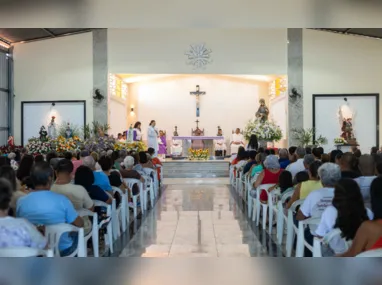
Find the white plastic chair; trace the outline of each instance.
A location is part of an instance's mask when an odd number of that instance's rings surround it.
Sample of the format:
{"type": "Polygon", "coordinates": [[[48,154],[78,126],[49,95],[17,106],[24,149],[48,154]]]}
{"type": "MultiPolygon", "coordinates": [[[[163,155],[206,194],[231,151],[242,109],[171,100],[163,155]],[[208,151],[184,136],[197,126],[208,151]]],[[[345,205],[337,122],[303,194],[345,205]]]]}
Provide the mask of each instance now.
{"type": "Polygon", "coordinates": [[[153,184],[154,196],[154,198],[158,196],[159,184],[157,170],[155,169],[147,168],[143,168],[144,171],[146,175],[148,175],[150,177],[153,184]]]}
{"type": "MultiPolygon", "coordinates": [[[[313,244],[313,257],[322,257],[322,249],[321,245],[324,243],[328,245],[329,245],[331,241],[335,238],[340,237],[341,233],[341,231],[339,228],[335,228],[324,236],[323,238],[314,237],[313,244]]],[[[346,252],[349,248],[352,242],[353,241],[346,241],[343,239],[345,246],[345,250],[346,252]]]]}
{"type": "Polygon", "coordinates": [[[277,188],[270,192],[268,192],[268,205],[269,211],[268,213],[269,217],[268,221],[269,225],[269,229],[268,227],[269,234],[272,234],[273,224],[273,219],[275,212],[277,216],[278,210],[278,201],[281,194],[280,190],[281,189],[277,188]]]}
{"type": "Polygon", "coordinates": [[[61,223],[63,224],[50,225],[45,226],[45,236],[47,237],[48,241],[49,248],[53,249],[55,256],[60,257],[59,242],[62,235],[67,233],[74,232],[78,233],[78,240],[77,247],[71,255],[65,257],[72,257],[76,256],[81,257],[86,257],[86,250],[84,236],[84,229],[76,227],[70,224],[61,223]]]}
{"type": "Polygon", "coordinates": [[[256,225],[259,226],[260,216],[260,209],[262,208],[263,218],[262,225],[263,223],[262,227],[265,231],[266,227],[267,213],[268,205],[260,202],[260,195],[262,190],[268,191],[269,188],[274,186],[276,184],[261,184],[256,190],[256,199],[254,199],[253,215],[255,216],[256,221],[256,225]]]}
{"type": "Polygon", "coordinates": [[[53,250],[51,249],[43,250],[34,248],[26,247],[11,247],[9,248],[1,248],[0,251],[0,257],[35,257],[39,256],[50,257],[54,257],[53,250]]]}
{"type": "Polygon", "coordinates": [[[288,210],[287,223],[287,230],[286,249],[286,255],[287,257],[291,257],[293,244],[293,241],[298,230],[296,226],[294,224],[293,218],[293,214],[297,207],[301,205],[304,201],[304,199],[300,199],[300,200],[295,201],[288,210]]]}
{"type": "Polygon", "coordinates": [[[284,210],[283,205],[286,201],[287,199],[292,197],[293,193],[292,191],[288,193],[287,193],[284,195],[283,195],[282,199],[278,201],[277,206],[277,232],[276,237],[277,235],[277,241],[279,245],[281,245],[283,240],[284,232],[284,222],[286,225],[288,218],[287,220],[287,215],[284,214],[284,210]]]}
{"type": "MultiPolygon", "coordinates": [[[[253,187],[253,185],[256,180],[258,176],[258,174],[257,174],[253,177],[252,178],[249,174],[248,176],[247,189],[247,204],[248,216],[250,219],[252,212],[253,205],[254,203],[254,199],[250,194],[253,187]]],[[[255,221],[256,216],[253,216],[252,220],[255,221]]]]}
{"type": "MultiPolygon", "coordinates": [[[[77,210],[78,215],[82,217],[92,217],[93,221],[92,222],[92,230],[89,234],[84,236],[84,244],[85,250],[87,247],[87,243],[90,238],[92,238],[93,249],[94,257],[99,257],[99,243],[98,222],[98,214],[87,209],[79,209],[81,210],[77,210]]],[[[87,251],[85,251],[85,258],[87,255],[87,251]]]]}
{"type": "Polygon", "coordinates": [[[140,197],[141,201],[141,210],[143,214],[145,210],[143,205],[144,203],[145,202],[141,200],[144,200],[143,184],[140,180],[136,179],[126,178],[124,180],[126,184],[130,190],[131,191],[130,194],[133,200],[133,205],[134,219],[136,219],[138,214],[138,197],[140,197]],[[135,195],[134,196],[132,190],[135,184],[139,187],[139,194],[135,195]]]}
{"type": "MultiPolygon", "coordinates": [[[[113,217],[115,214],[113,215],[113,206],[105,203],[105,202],[97,200],[93,200],[95,204],[95,206],[99,207],[103,207],[106,208],[106,215],[109,217],[111,217],[111,221],[107,224],[106,230],[107,232],[105,235],[105,243],[106,241],[108,245],[111,253],[113,253],[113,225],[112,227],[113,221],[113,217]]],[[[105,222],[103,224],[102,221],[99,225],[100,228],[105,222]]],[[[115,203],[115,199],[113,199],[114,204],[115,203]]]]}
{"type": "Polygon", "coordinates": [[[309,225],[316,225],[318,226],[321,220],[320,216],[319,218],[315,217],[316,218],[309,218],[298,222],[297,240],[296,251],[296,257],[304,257],[304,247],[307,247],[313,254],[313,245],[311,245],[305,240],[304,233],[305,227],[309,225]]]}
{"type": "Polygon", "coordinates": [[[366,251],[362,253],[361,253],[355,257],[382,257],[382,249],[375,249],[377,250],[372,250],[366,251]]]}
{"type": "MultiPolygon", "coordinates": [[[[128,198],[127,193],[122,193],[124,192],[120,189],[116,187],[112,187],[113,191],[113,194],[118,193],[121,197],[121,202],[118,208],[116,209],[118,221],[121,223],[122,232],[125,232],[127,227],[127,222],[129,219],[130,218],[126,216],[129,215],[128,204],[128,198]]],[[[120,226],[116,224],[117,228],[118,227],[120,226]]]]}

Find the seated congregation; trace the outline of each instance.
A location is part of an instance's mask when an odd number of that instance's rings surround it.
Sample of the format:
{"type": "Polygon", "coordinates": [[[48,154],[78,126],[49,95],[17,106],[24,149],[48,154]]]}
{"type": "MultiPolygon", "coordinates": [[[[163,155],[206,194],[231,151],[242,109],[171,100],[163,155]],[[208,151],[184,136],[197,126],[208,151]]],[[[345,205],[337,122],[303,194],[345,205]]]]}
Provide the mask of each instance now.
{"type": "Polygon", "coordinates": [[[368,256],[382,256],[382,155],[377,148],[373,148],[370,154],[361,154],[360,150],[356,149],[348,153],[343,153],[339,150],[333,150],[330,154],[325,154],[323,148],[312,148],[292,147],[278,150],[278,154],[274,149],[247,150],[240,146],[237,156],[231,161],[230,172],[230,181],[239,196],[246,202],[248,209],[248,215],[259,226],[260,222],[264,231],[268,226],[268,233],[272,234],[273,226],[277,229],[276,239],[279,246],[284,247],[283,240],[286,231],[285,255],[290,258],[294,247],[295,257],[324,257],[337,256],[341,257],[368,256]]]}
{"type": "Polygon", "coordinates": [[[94,152],[90,153],[86,150],[76,153],[67,152],[61,158],[54,152],[48,153],[45,157],[41,155],[34,156],[26,153],[26,150],[0,157],[0,256],[73,256],[84,257],[90,255],[98,258],[101,246],[102,254],[113,253],[113,243],[129,227],[131,222],[138,218],[139,211],[143,213],[147,210],[149,202],[152,208],[158,195],[162,164],[158,158],[154,157],[154,149],[149,148],[147,152],[129,153],[125,150],[117,151],[110,150],[99,153],[94,152]]]}

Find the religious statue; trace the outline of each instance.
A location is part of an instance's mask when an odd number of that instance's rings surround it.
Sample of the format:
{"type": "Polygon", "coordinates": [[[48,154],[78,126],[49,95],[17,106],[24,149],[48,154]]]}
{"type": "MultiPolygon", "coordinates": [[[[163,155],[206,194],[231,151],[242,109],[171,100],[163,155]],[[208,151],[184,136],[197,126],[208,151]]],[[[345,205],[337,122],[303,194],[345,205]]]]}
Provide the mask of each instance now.
{"type": "Polygon", "coordinates": [[[131,142],[129,143],[133,142],[134,131],[132,125],[130,125],[127,135],[127,142],[131,142]]]}
{"type": "Polygon", "coordinates": [[[14,147],[15,143],[14,145],[14,140],[13,136],[9,136],[7,143],[9,147],[14,147]]]}
{"type": "Polygon", "coordinates": [[[264,99],[260,99],[259,101],[260,105],[257,112],[256,111],[256,116],[260,121],[264,122],[268,120],[269,110],[267,106],[265,105],[265,101],[264,99]]]}
{"type": "Polygon", "coordinates": [[[55,139],[57,138],[57,133],[55,120],[55,116],[52,116],[51,119],[51,121],[48,126],[48,134],[50,138],[55,139]]]}
{"type": "Polygon", "coordinates": [[[72,138],[73,136],[73,132],[71,128],[70,129],[70,124],[68,123],[66,128],[65,135],[66,139],[72,138]]]}
{"type": "Polygon", "coordinates": [[[344,119],[342,125],[341,130],[342,132],[341,137],[347,141],[354,139],[354,135],[353,131],[352,120],[351,118],[346,118],[348,119],[344,119]]]}
{"type": "Polygon", "coordinates": [[[47,136],[48,134],[44,126],[41,126],[39,133],[40,137],[40,140],[44,142],[45,141],[47,141],[47,136]]]}
{"type": "Polygon", "coordinates": [[[352,145],[356,145],[357,143],[354,133],[353,122],[354,116],[355,118],[355,113],[350,107],[346,99],[346,104],[342,105],[338,110],[338,117],[341,128],[341,136],[348,144],[352,145]]]}

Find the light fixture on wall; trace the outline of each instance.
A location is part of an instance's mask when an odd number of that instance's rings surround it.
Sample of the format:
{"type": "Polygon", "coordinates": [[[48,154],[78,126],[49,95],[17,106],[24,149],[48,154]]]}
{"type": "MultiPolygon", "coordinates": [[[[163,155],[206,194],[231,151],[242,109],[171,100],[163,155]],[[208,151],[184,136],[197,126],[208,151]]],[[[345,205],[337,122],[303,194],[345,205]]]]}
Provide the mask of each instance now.
{"type": "Polygon", "coordinates": [[[134,112],[134,108],[132,106],[131,111],[132,112],[134,112]]]}
{"type": "Polygon", "coordinates": [[[134,115],[134,107],[132,104],[130,107],[130,115],[134,115]]]}

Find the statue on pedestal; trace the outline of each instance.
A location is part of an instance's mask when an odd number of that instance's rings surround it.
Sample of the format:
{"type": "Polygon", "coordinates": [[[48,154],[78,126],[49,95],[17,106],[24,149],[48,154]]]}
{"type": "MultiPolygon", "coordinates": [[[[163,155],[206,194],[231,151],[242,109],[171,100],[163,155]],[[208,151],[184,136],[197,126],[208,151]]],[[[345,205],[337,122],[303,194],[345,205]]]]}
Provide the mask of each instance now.
{"type": "Polygon", "coordinates": [[[70,127],[70,123],[68,123],[67,126],[65,133],[65,134],[66,139],[72,138],[73,136],[73,132],[71,128],[70,127]]]}
{"type": "Polygon", "coordinates": [[[14,141],[14,140],[13,136],[9,136],[7,143],[9,147],[14,147],[15,146],[14,141]]]}
{"type": "MultiPolygon", "coordinates": [[[[55,120],[55,116],[52,116],[51,119],[51,121],[48,126],[48,134],[50,138],[55,139],[57,138],[57,133],[55,120]]],[[[45,131],[45,126],[44,129],[45,131]]]]}
{"type": "Polygon", "coordinates": [[[269,110],[267,106],[265,105],[265,101],[264,99],[260,99],[259,101],[260,105],[257,112],[256,113],[256,119],[257,117],[260,121],[264,122],[268,120],[269,110]]]}
{"type": "Polygon", "coordinates": [[[347,104],[341,105],[338,111],[338,116],[341,127],[341,132],[342,130],[341,137],[350,145],[357,145],[357,141],[354,134],[353,124],[353,120],[355,116],[355,111],[352,110],[348,104],[347,100],[345,100],[347,104]]]}
{"type": "Polygon", "coordinates": [[[40,137],[39,137],[41,142],[42,140],[43,142],[47,141],[47,136],[48,134],[44,126],[41,126],[39,133],[40,137]]]}

